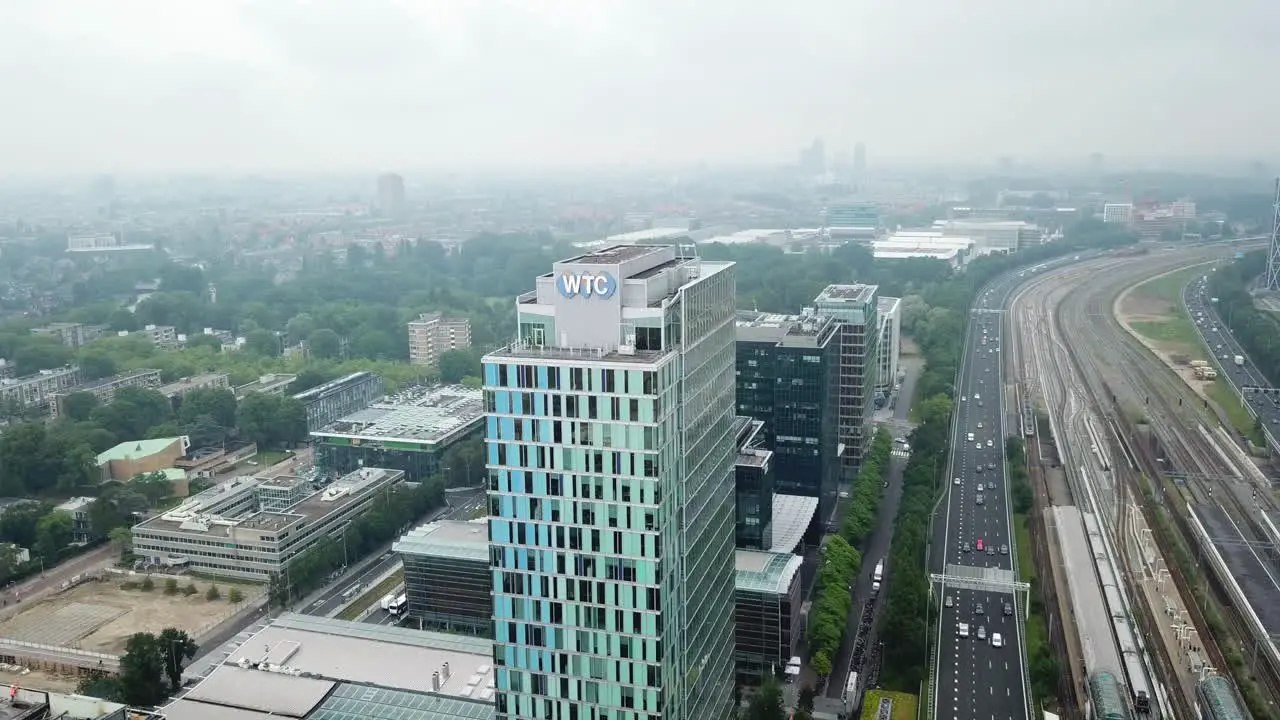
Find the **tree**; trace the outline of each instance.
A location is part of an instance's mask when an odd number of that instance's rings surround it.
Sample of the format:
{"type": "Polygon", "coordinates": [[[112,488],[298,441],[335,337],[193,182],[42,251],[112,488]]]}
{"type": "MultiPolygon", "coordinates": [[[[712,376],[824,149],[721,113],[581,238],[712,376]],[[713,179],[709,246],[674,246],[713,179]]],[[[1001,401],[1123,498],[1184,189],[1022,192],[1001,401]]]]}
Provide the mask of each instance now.
{"type": "Polygon", "coordinates": [[[131,550],[132,546],[132,536],[130,527],[119,526],[111,529],[108,536],[111,544],[122,556],[131,550]]]}
{"type": "Polygon", "coordinates": [[[813,712],[816,695],[815,689],[811,685],[806,685],[801,688],[798,697],[797,707],[800,711],[813,712]]]}
{"type": "Polygon", "coordinates": [[[477,437],[473,437],[457,442],[444,452],[443,465],[446,471],[446,481],[449,487],[468,487],[477,483],[485,464],[483,441],[477,437]]]}
{"type": "Polygon", "coordinates": [[[299,401],[290,396],[251,393],[241,401],[237,413],[237,425],[241,438],[256,442],[261,448],[274,447],[287,447],[307,439],[307,419],[305,410],[299,401]]]}
{"type": "Polygon", "coordinates": [[[181,677],[185,661],[193,658],[200,648],[186,632],[173,628],[165,628],[157,638],[159,649],[164,660],[164,670],[169,682],[171,692],[176,691],[181,685],[181,677]]]}
{"type": "Polygon", "coordinates": [[[127,641],[124,655],[120,658],[120,671],[119,675],[121,699],[128,705],[143,707],[158,706],[166,697],[165,685],[166,655],[162,653],[159,640],[155,634],[143,632],[132,635],[127,641]]]}
{"type": "Polygon", "coordinates": [[[37,527],[40,520],[44,515],[52,510],[50,504],[31,501],[26,501],[10,505],[0,516],[0,541],[11,543],[19,547],[34,548],[37,538],[37,527]]]}
{"type": "Polygon", "coordinates": [[[314,318],[308,313],[299,313],[292,318],[286,323],[285,332],[288,342],[293,345],[306,341],[310,336],[314,332],[318,329],[314,318]]]}
{"type": "Polygon", "coordinates": [[[243,592],[238,587],[231,587],[228,592],[228,601],[233,604],[240,604],[245,600],[243,592]]]}
{"type": "Polygon", "coordinates": [[[782,687],[775,677],[770,676],[765,678],[753,696],[745,714],[745,720],[786,720],[786,715],[782,687]]]}
{"type": "Polygon", "coordinates": [[[216,585],[211,585],[206,592],[205,599],[211,602],[221,599],[221,593],[219,589],[216,585]]]}
{"type": "Polygon", "coordinates": [[[51,566],[58,561],[60,552],[73,540],[73,522],[71,516],[67,512],[55,509],[49,512],[41,518],[37,524],[35,548],[36,554],[43,558],[46,566],[51,566]]]}
{"type": "Polygon", "coordinates": [[[828,677],[832,669],[831,660],[829,655],[824,649],[812,655],[810,662],[811,667],[818,676],[824,678],[828,677]]]}
{"type": "Polygon", "coordinates": [[[187,393],[182,399],[177,418],[183,423],[192,423],[201,417],[208,416],[217,424],[226,428],[234,427],[236,419],[237,401],[233,391],[223,388],[198,388],[187,393]]]}
{"type": "Polygon", "coordinates": [[[465,377],[478,377],[482,375],[481,362],[481,354],[476,350],[469,348],[444,351],[440,356],[437,362],[442,382],[449,383],[461,383],[465,377]]]}
{"type": "Polygon", "coordinates": [[[145,438],[149,429],[172,420],[172,405],[169,399],[156,390],[141,388],[124,388],[116,392],[111,403],[94,409],[91,418],[101,426],[111,428],[119,437],[133,439],[145,438]]]}
{"type": "Polygon", "coordinates": [[[281,354],[282,348],[282,341],[280,336],[270,330],[259,329],[248,332],[245,336],[245,350],[264,357],[275,357],[281,354]]]}
{"type": "Polygon", "coordinates": [[[76,421],[86,421],[90,419],[92,411],[98,406],[98,399],[92,392],[80,391],[71,393],[62,399],[63,416],[76,421]]]}
{"type": "Polygon", "coordinates": [[[80,368],[82,377],[87,380],[94,380],[109,377],[117,373],[119,368],[115,359],[101,350],[87,350],[79,356],[77,363],[80,368]]]}
{"type": "Polygon", "coordinates": [[[340,337],[334,330],[327,328],[320,328],[310,333],[306,341],[310,352],[314,357],[325,359],[338,358],[341,354],[342,341],[340,337]]]}
{"type": "Polygon", "coordinates": [[[139,512],[149,506],[154,506],[173,495],[173,484],[166,474],[158,471],[135,475],[128,483],[128,490],[142,496],[144,500],[144,505],[141,509],[129,508],[130,512],[139,512]]]}

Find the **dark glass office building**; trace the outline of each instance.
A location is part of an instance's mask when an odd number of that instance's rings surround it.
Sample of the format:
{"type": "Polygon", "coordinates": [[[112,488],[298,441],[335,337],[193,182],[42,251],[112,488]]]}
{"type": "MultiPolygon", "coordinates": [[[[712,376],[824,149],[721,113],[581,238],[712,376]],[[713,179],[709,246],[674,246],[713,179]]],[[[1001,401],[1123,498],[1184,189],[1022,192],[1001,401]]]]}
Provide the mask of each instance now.
{"type": "Polygon", "coordinates": [[[392,546],[403,560],[407,608],[406,615],[421,629],[483,637],[492,637],[492,572],[489,566],[489,554],[487,521],[475,522],[451,521],[432,522],[413,529],[392,546]]]}
{"type": "Polygon", "coordinates": [[[839,407],[837,394],[840,353],[839,322],[806,309],[800,316],[741,312],[737,320],[736,386],[738,415],[750,416],[763,422],[764,446],[774,454],[772,460],[775,492],[819,498],[818,517],[826,519],[834,507],[840,473],[839,407]]]}
{"type": "Polygon", "coordinates": [[[870,443],[878,375],[881,328],[878,318],[878,286],[861,284],[828,285],[815,299],[816,312],[839,323],[839,357],[837,379],[839,441],[843,446],[841,457],[842,469],[845,479],[851,481],[859,470],[863,456],[870,443]]]}
{"type": "Polygon", "coordinates": [[[775,489],[772,468],[772,453],[764,447],[763,422],[744,416],[734,417],[734,430],[738,451],[735,461],[735,498],[736,514],[735,547],[742,549],[769,550],[773,542],[773,498],[775,489]]]}

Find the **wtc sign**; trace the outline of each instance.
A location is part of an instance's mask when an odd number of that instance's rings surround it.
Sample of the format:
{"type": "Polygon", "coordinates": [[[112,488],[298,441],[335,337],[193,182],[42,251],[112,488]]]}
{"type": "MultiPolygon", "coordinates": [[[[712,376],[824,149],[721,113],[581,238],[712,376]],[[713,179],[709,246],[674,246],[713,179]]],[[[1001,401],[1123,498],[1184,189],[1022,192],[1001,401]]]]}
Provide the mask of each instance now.
{"type": "Polygon", "coordinates": [[[582,297],[587,298],[595,297],[603,299],[609,299],[617,290],[617,281],[612,275],[606,272],[580,272],[578,273],[562,273],[556,280],[557,287],[561,295],[566,298],[582,297]]]}

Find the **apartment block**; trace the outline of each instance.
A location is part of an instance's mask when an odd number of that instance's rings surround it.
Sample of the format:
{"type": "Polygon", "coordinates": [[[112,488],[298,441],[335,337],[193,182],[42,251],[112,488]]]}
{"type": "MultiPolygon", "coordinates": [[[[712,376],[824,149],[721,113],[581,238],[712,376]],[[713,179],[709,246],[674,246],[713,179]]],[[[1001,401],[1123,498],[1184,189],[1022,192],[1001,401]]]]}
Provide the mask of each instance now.
{"type": "Polygon", "coordinates": [[[875,407],[875,388],[878,381],[878,360],[880,329],[878,318],[878,286],[862,284],[828,285],[814,300],[817,314],[832,318],[839,323],[839,361],[837,377],[838,419],[839,440],[843,447],[841,461],[844,478],[850,480],[855,477],[871,437],[870,428],[875,407]]]}
{"type": "Polygon", "coordinates": [[[518,342],[484,357],[494,618],[497,718],[606,717],[616,720],[725,720],[733,714],[734,488],[734,263],[701,260],[691,246],[611,246],[555,263],[551,272],[536,278],[536,289],[517,298],[518,342]]]}
{"type": "Polygon", "coordinates": [[[53,323],[49,325],[32,329],[31,334],[54,338],[66,346],[73,349],[79,349],[103,335],[107,329],[106,326],[80,323],[53,323]]]}
{"type": "Polygon", "coordinates": [[[118,374],[74,387],[68,390],[54,394],[51,399],[50,410],[53,417],[61,417],[65,411],[64,403],[67,396],[79,392],[87,392],[93,394],[100,405],[109,404],[114,398],[116,392],[125,388],[155,389],[161,387],[161,371],[157,369],[139,369],[118,374]]]}
{"type": "Polygon", "coordinates": [[[47,406],[52,403],[56,394],[68,392],[81,384],[80,369],[76,366],[67,366],[62,368],[43,370],[34,374],[14,379],[0,379],[0,400],[7,403],[15,403],[25,407],[47,406]]]}
{"type": "Polygon", "coordinates": [[[441,313],[422,313],[417,320],[408,323],[408,335],[410,362],[417,365],[435,365],[441,354],[450,350],[469,348],[471,344],[470,319],[448,319],[443,317],[441,313]]]}
{"type": "Polygon", "coordinates": [[[297,378],[296,374],[282,373],[274,373],[260,376],[258,380],[234,387],[234,393],[238,401],[251,393],[278,394],[284,394],[297,378]]]}

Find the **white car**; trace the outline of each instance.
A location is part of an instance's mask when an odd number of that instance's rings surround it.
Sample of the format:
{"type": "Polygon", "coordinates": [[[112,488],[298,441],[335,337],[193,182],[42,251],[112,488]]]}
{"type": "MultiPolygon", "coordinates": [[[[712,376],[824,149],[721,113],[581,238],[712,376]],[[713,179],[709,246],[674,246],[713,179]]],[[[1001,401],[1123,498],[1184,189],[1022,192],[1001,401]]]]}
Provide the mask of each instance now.
{"type": "Polygon", "coordinates": [[[980,450],[984,447],[983,446],[981,442],[976,442],[975,445],[976,449],[980,450]]]}
{"type": "Polygon", "coordinates": [[[986,446],[989,448],[993,447],[993,440],[989,439],[986,442],[986,446]]]}
{"type": "Polygon", "coordinates": [[[978,430],[979,429],[983,429],[983,424],[982,422],[978,422],[976,426],[978,430]]]}
{"type": "Polygon", "coordinates": [[[953,485],[957,486],[961,485],[961,480],[959,477],[955,477],[954,479],[953,477],[953,485]]]}
{"type": "Polygon", "coordinates": [[[961,638],[965,638],[969,637],[969,625],[966,623],[959,623],[957,626],[957,636],[961,638]]]}
{"type": "Polygon", "coordinates": [[[976,400],[980,400],[980,395],[975,393],[973,397],[976,400]]]}
{"type": "Polygon", "coordinates": [[[999,648],[1003,646],[1003,639],[1001,633],[992,633],[991,638],[991,643],[992,647],[999,648]]]}

